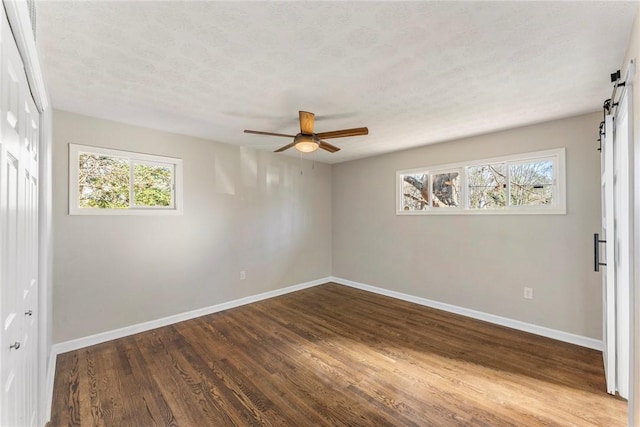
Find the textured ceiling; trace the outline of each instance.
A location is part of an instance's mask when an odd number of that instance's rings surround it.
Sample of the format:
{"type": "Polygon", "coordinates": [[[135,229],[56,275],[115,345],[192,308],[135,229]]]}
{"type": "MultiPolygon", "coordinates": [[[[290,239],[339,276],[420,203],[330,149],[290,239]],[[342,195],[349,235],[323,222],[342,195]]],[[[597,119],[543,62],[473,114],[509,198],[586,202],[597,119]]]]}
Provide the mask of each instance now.
{"type": "Polygon", "coordinates": [[[368,125],[370,135],[328,140],[343,149],[336,154],[317,152],[309,156],[319,161],[333,163],[598,110],[611,91],[609,74],[621,66],[639,2],[150,2],[38,2],[38,45],[54,108],[258,149],[273,150],[290,142],[287,138],[243,134],[243,128],[283,133],[298,133],[297,110],[316,112],[316,132],[368,125]]]}

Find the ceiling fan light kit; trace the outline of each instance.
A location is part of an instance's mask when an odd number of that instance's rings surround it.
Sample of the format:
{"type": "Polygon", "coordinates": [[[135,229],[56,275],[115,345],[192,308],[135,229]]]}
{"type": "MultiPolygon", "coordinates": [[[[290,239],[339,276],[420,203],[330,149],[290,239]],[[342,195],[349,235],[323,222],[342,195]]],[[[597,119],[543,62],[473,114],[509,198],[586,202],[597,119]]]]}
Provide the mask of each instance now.
{"type": "Polygon", "coordinates": [[[294,138],[294,147],[299,151],[305,153],[309,153],[317,150],[320,146],[320,140],[314,135],[306,135],[299,133],[294,138]]]}
{"type": "Polygon", "coordinates": [[[332,153],[339,151],[341,149],[321,140],[323,139],[368,135],[368,128],[364,127],[319,133],[314,133],[314,128],[315,114],[299,110],[300,133],[293,135],[251,130],[244,130],[245,133],[293,138],[293,142],[277,149],[275,152],[281,152],[293,147],[299,151],[305,153],[313,152],[320,148],[332,153]]]}

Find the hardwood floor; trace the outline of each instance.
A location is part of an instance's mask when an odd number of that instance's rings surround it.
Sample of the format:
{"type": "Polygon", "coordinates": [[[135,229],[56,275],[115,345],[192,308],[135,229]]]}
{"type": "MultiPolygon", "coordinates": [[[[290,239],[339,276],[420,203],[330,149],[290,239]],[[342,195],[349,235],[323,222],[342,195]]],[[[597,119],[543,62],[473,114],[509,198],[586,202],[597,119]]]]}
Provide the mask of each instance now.
{"type": "Polygon", "coordinates": [[[626,402],[606,394],[601,356],[599,352],[331,283],[68,353],[58,355],[51,426],[324,426],[626,426],[626,402]]]}

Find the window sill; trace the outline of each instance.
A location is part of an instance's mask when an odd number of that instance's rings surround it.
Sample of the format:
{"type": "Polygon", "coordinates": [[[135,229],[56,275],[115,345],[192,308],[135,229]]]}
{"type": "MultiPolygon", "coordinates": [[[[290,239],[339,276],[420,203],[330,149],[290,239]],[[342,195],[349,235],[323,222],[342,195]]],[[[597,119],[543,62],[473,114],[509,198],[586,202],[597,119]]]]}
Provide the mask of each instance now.
{"type": "Polygon", "coordinates": [[[475,210],[452,209],[444,208],[438,208],[427,211],[396,211],[396,215],[401,216],[418,216],[441,215],[567,215],[566,208],[556,207],[557,208],[541,209],[528,208],[522,209],[497,209],[475,210]]]}
{"type": "Polygon", "coordinates": [[[107,216],[134,215],[159,216],[165,215],[174,216],[183,214],[182,209],[156,209],[152,208],[148,209],[113,209],[91,208],[77,208],[69,211],[69,215],[75,216],[78,215],[82,216],[87,215],[93,216],[100,215],[107,216]]]}

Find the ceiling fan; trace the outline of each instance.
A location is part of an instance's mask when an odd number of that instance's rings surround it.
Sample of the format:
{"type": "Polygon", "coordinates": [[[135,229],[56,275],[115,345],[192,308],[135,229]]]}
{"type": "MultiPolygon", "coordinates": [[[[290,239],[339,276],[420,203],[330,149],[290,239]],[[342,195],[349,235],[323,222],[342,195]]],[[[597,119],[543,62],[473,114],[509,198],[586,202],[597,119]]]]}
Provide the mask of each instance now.
{"type": "Polygon", "coordinates": [[[245,133],[293,138],[293,142],[274,151],[281,152],[293,147],[300,151],[305,153],[312,152],[320,148],[332,153],[339,151],[341,149],[322,140],[325,139],[336,138],[365,135],[368,135],[368,128],[364,127],[317,133],[314,133],[315,114],[304,111],[299,111],[300,133],[293,135],[250,130],[244,130],[245,133]]]}

